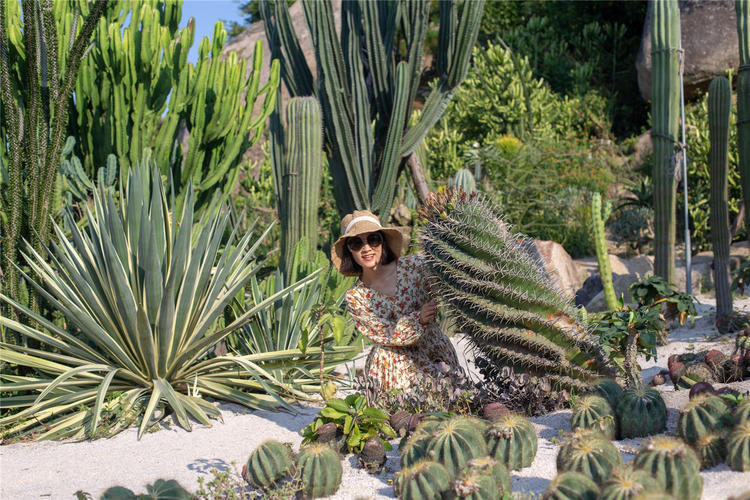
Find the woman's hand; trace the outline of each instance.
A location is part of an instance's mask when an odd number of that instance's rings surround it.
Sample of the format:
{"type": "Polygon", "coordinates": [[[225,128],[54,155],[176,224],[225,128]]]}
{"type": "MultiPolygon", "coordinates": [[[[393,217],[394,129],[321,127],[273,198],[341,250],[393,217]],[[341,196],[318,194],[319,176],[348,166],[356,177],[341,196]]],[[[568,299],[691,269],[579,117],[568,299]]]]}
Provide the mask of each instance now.
{"type": "Polygon", "coordinates": [[[438,306],[435,301],[429,301],[423,305],[420,311],[419,321],[422,326],[426,325],[433,321],[437,314],[438,306]]]}

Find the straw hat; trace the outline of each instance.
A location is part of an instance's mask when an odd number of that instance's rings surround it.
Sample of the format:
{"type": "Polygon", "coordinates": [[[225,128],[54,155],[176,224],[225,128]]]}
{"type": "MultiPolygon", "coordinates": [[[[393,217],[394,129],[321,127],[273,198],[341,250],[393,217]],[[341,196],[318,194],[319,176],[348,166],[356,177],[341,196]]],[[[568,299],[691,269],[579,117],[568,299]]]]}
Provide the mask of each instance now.
{"type": "MultiPolygon", "coordinates": [[[[341,264],[346,252],[345,243],[347,238],[370,232],[382,231],[385,236],[385,242],[390,250],[396,257],[400,257],[403,238],[402,232],[397,229],[392,227],[382,227],[377,216],[369,211],[363,210],[354,212],[345,216],[341,222],[341,237],[334,243],[331,253],[331,259],[335,267],[341,272],[341,264]]],[[[341,273],[347,275],[356,275],[351,273],[341,273]]]]}

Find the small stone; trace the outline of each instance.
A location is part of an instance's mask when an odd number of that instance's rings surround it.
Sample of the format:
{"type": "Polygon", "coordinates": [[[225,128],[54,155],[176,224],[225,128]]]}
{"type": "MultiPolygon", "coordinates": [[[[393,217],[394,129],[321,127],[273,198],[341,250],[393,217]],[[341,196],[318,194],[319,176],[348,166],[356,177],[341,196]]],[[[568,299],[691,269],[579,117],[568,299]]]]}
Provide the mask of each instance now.
{"type": "Polygon", "coordinates": [[[651,386],[663,385],[666,381],[666,380],[665,376],[660,373],[655,375],[652,379],[650,383],[651,386]]]}
{"type": "Polygon", "coordinates": [[[486,405],[483,409],[483,418],[490,421],[494,421],[494,420],[510,413],[510,410],[503,404],[499,402],[493,402],[486,405]]]}

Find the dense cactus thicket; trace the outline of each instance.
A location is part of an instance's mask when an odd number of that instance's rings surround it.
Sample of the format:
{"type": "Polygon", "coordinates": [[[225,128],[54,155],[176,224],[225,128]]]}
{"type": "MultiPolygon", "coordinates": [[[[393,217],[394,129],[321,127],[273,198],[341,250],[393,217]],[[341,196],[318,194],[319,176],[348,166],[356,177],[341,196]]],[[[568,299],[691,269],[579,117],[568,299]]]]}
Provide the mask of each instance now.
{"type": "Polygon", "coordinates": [[[530,242],[523,236],[511,233],[495,207],[484,197],[476,193],[468,194],[450,188],[432,196],[420,211],[423,222],[419,238],[433,288],[440,291],[447,311],[456,322],[459,330],[469,336],[479,358],[489,359],[494,366],[510,365],[536,375],[545,376],[556,386],[576,390],[586,390],[603,376],[614,372],[597,340],[591,336],[573,306],[550,280],[538,258],[532,257],[528,250],[530,242]]]}

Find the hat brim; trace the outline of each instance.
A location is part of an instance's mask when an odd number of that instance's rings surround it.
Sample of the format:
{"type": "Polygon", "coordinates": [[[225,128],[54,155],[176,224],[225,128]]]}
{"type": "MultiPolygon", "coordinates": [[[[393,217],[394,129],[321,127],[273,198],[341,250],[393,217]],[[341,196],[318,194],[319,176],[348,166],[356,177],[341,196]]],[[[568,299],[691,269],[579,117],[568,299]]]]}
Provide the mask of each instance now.
{"type": "Polygon", "coordinates": [[[400,257],[403,243],[403,235],[401,231],[395,228],[389,227],[382,227],[378,228],[365,228],[361,230],[354,230],[345,235],[340,237],[334,244],[331,253],[331,260],[338,271],[345,276],[359,276],[359,273],[353,272],[342,272],[341,267],[346,250],[344,246],[347,238],[357,236],[361,234],[378,231],[382,231],[385,236],[386,244],[395,257],[400,257]]]}

